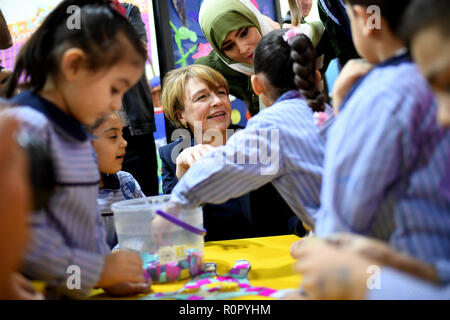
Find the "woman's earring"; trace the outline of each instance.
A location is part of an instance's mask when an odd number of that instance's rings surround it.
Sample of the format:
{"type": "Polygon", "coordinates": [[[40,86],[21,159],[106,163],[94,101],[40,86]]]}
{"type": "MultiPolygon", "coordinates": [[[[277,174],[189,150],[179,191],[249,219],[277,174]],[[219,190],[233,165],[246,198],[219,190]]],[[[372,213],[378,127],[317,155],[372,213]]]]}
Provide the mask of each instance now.
{"type": "Polygon", "coordinates": [[[187,130],[188,126],[187,123],[184,121],[182,121],[183,128],[184,126],[187,130]]]}

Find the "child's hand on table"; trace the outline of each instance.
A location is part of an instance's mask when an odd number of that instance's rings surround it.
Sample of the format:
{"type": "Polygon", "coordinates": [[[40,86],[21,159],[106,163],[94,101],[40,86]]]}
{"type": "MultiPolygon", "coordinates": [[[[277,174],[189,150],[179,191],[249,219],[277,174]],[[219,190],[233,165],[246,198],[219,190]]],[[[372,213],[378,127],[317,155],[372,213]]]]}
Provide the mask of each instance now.
{"type": "Polygon", "coordinates": [[[439,283],[439,277],[435,267],[431,265],[410,256],[405,253],[396,250],[390,247],[388,243],[375,239],[358,235],[346,233],[338,233],[327,238],[326,241],[342,250],[352,253],[360,255],[361,257],[375,261],[379,265],[386,265],[406,272],[432,282],[439,283]]]}
{"type": "Polygon", "coordinates": [[[26,300],[43,300],[45,299],[44,295],[36,290],[28,279],[27,279],[19,273],[13,272],[11,275],[11,289],[12,295],[11,299],[26,300]]]}
{"type": "Polygon", "coordinates": [[[151,284],[143,283],[123,282],[103,289],[111,296],[130,296],[140,294],[145,294],[150,292],[150,290],[151,284]]]}
{"type": "Polygon", "coordinates": [[[129,295],[149,292],[151,284],[147,282],[144,276],[142,259],[137,253],[123,250],[118,250],[106,256],[102,275],[96,286],[102,288],[108,293],[115,295],[129,295]]]}
{"type": "MultiPolygon", "coordinates": [[[[370,275],[367,271],[369,266],[376,265],[376,262],[362,257],[357,254],[336,248],[335,246],[324,241],[312,238],[310,239],[305,239],[301,245],[297,248],[295,253],[298,259],[294,269],[303,276],[301,287],[304,297],[310,299],[364,299],[366,294],[367,286],[367,280],[370,275]]],[[[300,294],[295,298],[303,298],[300,294]]]]}
{"type": "Polygon", "coordinates": [[[392,250],[387,243],[376,239],[349,233],[337,233],[327,237],[326,241],[331,244],[343,250],[353,253],[361,255],[363,257],[370,259],[375,260],[381,264],[387,263],[386,259],[389,257],[389,254],[392,250]]]}
{"type": "Polygon", "coordinates": [[[297,252],[300,248],[306,239],[307,238],[303,238],[291,244],[290,250],[290,254],[292,258],[296,259],[298,258],[297,253],[297,252]]]}

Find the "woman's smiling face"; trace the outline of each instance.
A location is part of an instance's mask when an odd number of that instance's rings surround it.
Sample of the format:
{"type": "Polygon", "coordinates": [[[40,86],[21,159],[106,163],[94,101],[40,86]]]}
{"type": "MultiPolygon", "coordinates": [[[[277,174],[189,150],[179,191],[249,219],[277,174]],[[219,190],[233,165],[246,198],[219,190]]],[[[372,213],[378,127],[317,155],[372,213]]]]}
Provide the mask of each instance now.
{"type": "Polygon", "coordinates": [[[186,123],[194,133],[194,131],[200,124],[202,133],[210,129],[214,129],[223,132],[229,127],[231,118],[231,103],[229,99],[227,88],[218,86],[214,88],[210,86],[203,80],[196,78],[191,78],[186,84],[184,109],[179,115],[180,121],[186,123]]]}

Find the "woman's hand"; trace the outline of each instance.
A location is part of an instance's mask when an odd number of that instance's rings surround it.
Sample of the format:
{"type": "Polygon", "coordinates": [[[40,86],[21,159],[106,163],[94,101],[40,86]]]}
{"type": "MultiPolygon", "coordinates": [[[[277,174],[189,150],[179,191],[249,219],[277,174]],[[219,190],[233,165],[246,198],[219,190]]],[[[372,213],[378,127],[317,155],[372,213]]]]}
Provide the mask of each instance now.
{"type": "Polygon", "coordinates": [[[189,168],[197,161],[207,154],[215,149],[215,148],[207,144],[199,144],[192,147],[183,150],[178,156],[176,160],[176,175],[179,181],[189,168]]]}
{"type": "Polygon", "coordinates": [[[355,59],[348,62],[340,72],[340,73],[334,84],[332,94],[333,106],[337,114],[339,111],[339,109],[346,95],[357,80],[368,73],[374,66],[370,64],[361,59],[355,59]]]}

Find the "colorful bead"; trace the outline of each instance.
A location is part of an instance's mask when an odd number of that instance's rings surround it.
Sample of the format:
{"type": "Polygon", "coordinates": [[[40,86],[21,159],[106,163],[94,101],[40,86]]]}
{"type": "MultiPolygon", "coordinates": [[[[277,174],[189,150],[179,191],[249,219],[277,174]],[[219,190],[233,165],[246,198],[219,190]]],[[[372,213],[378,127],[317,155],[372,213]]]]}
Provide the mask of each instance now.
{"type": "Polygon", "coordinates": [[[187,268],[181,268],[180,273],[180,279],[185,279],[189,277],[190,276],[189,271],[189,269],[187,268]]]}
{"type": "MultiPolygon", "coordinates": [[[[187,249],[187,250],[183,249],[186,255],[185,258],[179,261],[166,261],[168,250],[159,250],[157,254],[146,253],[141,256],[144,262],[144,268],[147,272],[148,276],[151,277],[153,283],[164,283],[164,282],[180,280],[195,276],[199,274],[203,265],[203,253],[196,248],[187,249]],[[164,253],[163,264],[160,264],[159,253],[164,253]]],[[[174,246],[180,254],[181,249],[174,246]]]]}

